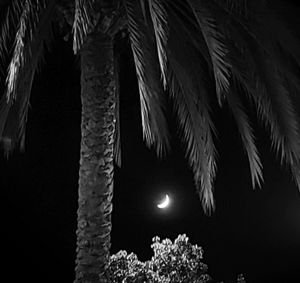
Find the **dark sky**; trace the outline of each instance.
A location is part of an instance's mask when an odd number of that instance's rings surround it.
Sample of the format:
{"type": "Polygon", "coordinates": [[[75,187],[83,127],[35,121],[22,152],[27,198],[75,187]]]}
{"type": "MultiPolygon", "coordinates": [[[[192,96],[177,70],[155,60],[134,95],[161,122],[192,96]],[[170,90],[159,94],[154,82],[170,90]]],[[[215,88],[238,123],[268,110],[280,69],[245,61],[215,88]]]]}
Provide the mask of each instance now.
{"type": "MultiPolygon", "coordinates": [[[[142,140],[138,96],[133,65],[130,59],[130,52],[125,50],[122,57],[121,84],[122,169],[116,169],[112,241],[112,253],[122,249],[135,252],[142,260],[151,259],[151,239],[155,236],[174,238],[181,233],[186,233],[192,242],[204,248],[204,261],[208,264],[210,274],[219,281],[231,282],[240,273],[244,273],[248,282],[300,282],[300,193],[291,180],[288,170],[279,168],[279,163],[269,152],[269,138],[258,128],[258,146],[263,158],[265,183],[262,189],[253,191],[250,185],[250,177],[247,161],[231,118],[226,109],[214,113],[219,135],[217,146],[219,153],[217,178],[215,184],[217,211],[210,218],[203,214],[193,183],[193,176],[187,165],[173,122],[171,126],[173,151],[163,160],[158,160],[153,151],[147,149],[142,140]],[[164,193],[169,193],[173,200],[172,206],[167,211],[158,211],[156,203],[164,193]]],[[[57,38],[50,51],[46,52],[44,64],[34,83],[27,132],[25,153],[14,153],[8,161],[0,157],[0,183],[2,195],[3,239],[2,257],[6,263],[3,272],[11,278],[10,283],[25,280],[32,282],[72,282],[75,256],[75,240],[80,129],[80,97],[79,72],[69,44],[57,38]]]]}

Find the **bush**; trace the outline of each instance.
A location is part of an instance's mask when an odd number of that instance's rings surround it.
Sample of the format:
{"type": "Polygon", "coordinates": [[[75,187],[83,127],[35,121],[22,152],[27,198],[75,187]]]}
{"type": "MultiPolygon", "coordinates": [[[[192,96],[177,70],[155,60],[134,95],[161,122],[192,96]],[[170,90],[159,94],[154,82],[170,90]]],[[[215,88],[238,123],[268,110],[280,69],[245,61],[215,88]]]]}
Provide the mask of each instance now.
{"type": "MultiPolygon", "coordinates": [[[[165,239],[161,241],[159,237],[153,238],[151,248],[153,249],[154,255],[150,261],[143,262],[139,261],[137,256],[133,253],[128,254],[126,251],[120,251],[116,254],[111,256],[107,270],[107,274],[108,282],[117,283],[201,283],[211,282],[211,279],[207,272],[208,268],[202,261],[203,257],[203,252],[202,248],[189,242],[189,238],[185,235],[180,235],[175,239],[174,243],[169,239],[165,239]]],[[[242,274],[239,274],[237,281],[239,283],[246,283],[246,282],[242,274]]]]}
{"type": "Polygon", "coordinates": [[[203,250],[196,245],[192,245],[186,235],[179,235],[173,244],[168,238],[161,241],[159,237],[153,238],[153,243],[151,246],[154,252],[154,255],[150,261],[144,262],[139,261],[136,255],[132,253],[129,254],[125,251],[120,251],[116,254],[111,256],[107,271],[107,275],[110,281],[114,283],[140,283],[144,282],[163,283],[175,283],[179,282],[186,283],[203,283],[208,282],[210,278],[207,273],[207,266],[200,261],[203,259],[203,250]]]}
{"type": "Polygon", "coordinates": [[[179,235],[177,239],[176,238],[173,244],[171,240],[167,239],[160,241],[159,237],[154,237],[152,246],[154,254],[150,262],[150,266],[153,271],[157,272],[160,277],[171,283],[179,282],[186,283],[197,283],[208,282],[210,278],[207,273],[207,266],[201,262],[203,258],[203,252],[202,248],[196,245],[192,245],[186,235],[179,235]]]}

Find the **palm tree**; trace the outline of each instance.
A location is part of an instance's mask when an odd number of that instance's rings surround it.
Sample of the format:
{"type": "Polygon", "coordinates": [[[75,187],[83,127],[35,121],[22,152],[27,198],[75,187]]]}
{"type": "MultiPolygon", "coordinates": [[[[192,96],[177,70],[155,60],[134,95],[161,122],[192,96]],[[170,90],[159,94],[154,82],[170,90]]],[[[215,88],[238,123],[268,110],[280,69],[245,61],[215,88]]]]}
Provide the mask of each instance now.
{"type": "Polygon", "coordinates": [[[51,22],[58,21],[63,28],[68,24],[72,26],[74,52],[80,54],[82,112],[78,212],[76,282],[105,282],[104,274],[110,247],[111,215],[112,209],[114,159],[120,161],[118,62],[114,44],[121,30],[128,31],[135,64],[139,90],[144,139],[149,147],[154,147],[158,155],[165,154],[169,148],[169,138],[165,116],[166,99],[168,95],[173,103],[188,161],[194,173],[195,184],[204,210],[210,214],[214,209],[213,184],[216,173],[216,150],[214,143],[216,132],[211,114],[220,106],[230,108],[234,117],[248,158],[253,188],[262,184],[263,178],[262,167],[248,115],[252,108],[270,135],[272,147],[279,156],[281,162],[288,165],[297,184],[300,189],[300,157],[299,118],[294,108],[300,87],[299,74],[300,56],[298,42],[277,16],[266,1],[252,0],[150,0],[146,1],[130,0],[116,0],[112,1],[96,0],[55,1],[51,0],[13,0],[6,8],[6,17],[2,23],[0,47],[2,66],[8,65],[5,94],[2,98],[0,110],[0,134],[2,143],[7,154],[18,145],[23,147],[30,92],[36,70],[42,58],[44,44],[51,40],[51,22]]]}

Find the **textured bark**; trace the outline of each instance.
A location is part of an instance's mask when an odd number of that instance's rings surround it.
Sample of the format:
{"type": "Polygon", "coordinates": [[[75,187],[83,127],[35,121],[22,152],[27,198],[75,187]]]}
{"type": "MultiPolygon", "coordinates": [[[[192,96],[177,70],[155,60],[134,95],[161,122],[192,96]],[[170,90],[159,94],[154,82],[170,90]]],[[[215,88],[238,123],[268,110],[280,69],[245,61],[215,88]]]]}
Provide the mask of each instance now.
{"type": "Polygon", "coordinates": [[[113,152],[115,125],[115,88],[112,38],[99,33],[89,35],[81,51],[81,89],[82,111],[81,134],[82,132],[79,178],[79,196],[77,238],[76,283],[83,283],[105,282],[103,275],[109,257],[110,241],[114,167],[113,166],[113,152]]]}

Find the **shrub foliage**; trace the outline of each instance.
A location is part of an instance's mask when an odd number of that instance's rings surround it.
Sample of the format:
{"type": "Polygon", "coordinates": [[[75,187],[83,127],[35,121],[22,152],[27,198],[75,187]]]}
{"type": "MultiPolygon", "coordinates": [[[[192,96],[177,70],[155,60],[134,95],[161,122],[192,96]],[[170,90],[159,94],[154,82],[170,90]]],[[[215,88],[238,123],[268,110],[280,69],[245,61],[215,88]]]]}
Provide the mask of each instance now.
{"type": "Polygon", "coordinates": [[[120,251],[116,254],[111,256],[107,271],[107,275],[109,282],[118,283],[170,283],[202,283],[209,282],[210,278],[207,272],[207,266],[202,262],[203,256],[203,252],[202,248],[189,242],[189,238],[185,235],[179,235],[173,243],[170,239],[165,239],[161,241],[159,237],[155,237],[151,246],[153,250],[154,254],[150,261],[143,262],[139,261],[137,256],[133,253],[128,254],[126,251],[120,251]]]}

